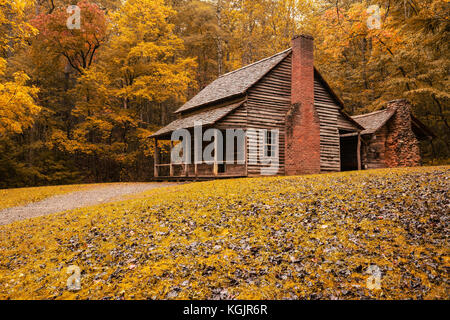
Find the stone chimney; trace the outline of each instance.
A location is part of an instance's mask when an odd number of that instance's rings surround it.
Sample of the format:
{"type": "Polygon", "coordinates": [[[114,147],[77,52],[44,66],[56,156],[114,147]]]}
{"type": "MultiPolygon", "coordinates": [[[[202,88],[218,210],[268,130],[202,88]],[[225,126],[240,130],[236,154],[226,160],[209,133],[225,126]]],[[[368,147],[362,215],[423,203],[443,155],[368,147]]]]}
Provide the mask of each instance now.
{"type": "Polygon", "coordinates": [[[285,168],[285,175],[320,173],[320,128],[318,115],[314,106],[314,78],[313,37],[308,35],[301,35],[292,38],[292,67],[291,90],[291,107],[287,115],[286,123],[285,168]]]}
{"type": "Polygon", "coordinates": [[[410,102],[405,99],[400,99],[388,102],[386,109],[395,112],[391,119],[387,124],[388,128],[388,132],[385,145],[386,147],[385,155],[386,167],[392,167],[416,166],[420,165],[421,159],[419,142],[412,129],[411,111],[412,107],[410,102]]]}

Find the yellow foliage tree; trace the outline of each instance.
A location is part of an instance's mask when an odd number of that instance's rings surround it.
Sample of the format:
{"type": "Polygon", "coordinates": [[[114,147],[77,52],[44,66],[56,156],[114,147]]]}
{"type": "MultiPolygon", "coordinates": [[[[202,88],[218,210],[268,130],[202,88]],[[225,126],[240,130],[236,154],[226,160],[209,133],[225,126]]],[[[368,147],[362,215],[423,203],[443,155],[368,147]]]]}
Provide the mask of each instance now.
{"type": "Polygon", "coordinates": [[[25,85],[29,78],[23,71],[15,72],[12,76],[8,76],[7,71],[7,57],[11,56],[15,48],[24,43],[25,40],[36,31],[30,24],[25,21],[25,11],[32,6],[32,2],[27,0],[12,1],[4,0],[0,0],[0,40],[0,48],[1,52],[0,61],[0,138],[15,133],[20,133],[26,128],[30,127],[34,121],[34,117],[40,112],[40,107],[36,104],[35,99],[39,89],[25,85]]]}

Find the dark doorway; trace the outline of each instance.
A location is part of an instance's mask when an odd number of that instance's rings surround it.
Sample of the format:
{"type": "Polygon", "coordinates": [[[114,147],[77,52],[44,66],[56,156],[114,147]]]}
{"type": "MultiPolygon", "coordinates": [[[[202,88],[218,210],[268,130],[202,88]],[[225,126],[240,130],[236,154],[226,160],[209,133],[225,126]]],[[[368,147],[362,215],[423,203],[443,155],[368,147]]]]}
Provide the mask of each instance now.
{"type": "Polygon", "coordinates": [[[358,170],[358,159],[357,155],[358,141],[358,136],[352,136],[348,137],[340,137],[340,147],[341,167],[341,171],[345,171],[358,170]]]}
{"type": "Polygon", "coordinates": [[[226,134],[225,130],[221,130],[222,135],[223,139],[223,143],[222,158],[223,156],[222,162],[219,163],[218,168],[218,173],[225,173],[226,171],[226,165],[225,161],[226,157],[226,145],[227,143],[226,138],[226,134]]]}

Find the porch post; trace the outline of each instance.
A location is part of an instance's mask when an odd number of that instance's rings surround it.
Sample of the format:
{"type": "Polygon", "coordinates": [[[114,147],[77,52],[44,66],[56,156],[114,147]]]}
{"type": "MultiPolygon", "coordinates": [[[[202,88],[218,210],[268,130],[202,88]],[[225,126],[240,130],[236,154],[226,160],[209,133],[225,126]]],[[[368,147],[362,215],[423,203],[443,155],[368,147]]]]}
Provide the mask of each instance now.
{"type": "MultiPolygon", "coordinates": [[[[188,155],[191,156],[192,149],[188,151],[186,150],[182,150],[188,154],[186,155],[183,155],[184,161],[183,172],[185,177],[189,176],[188,175],[189,164],[191,160],[186,156],[188,155]]],[[[192,140],[191,141],[192,143],[192,140]]]]}
{"type": "Polygon", "coordinates": [[[194,176],[197,177],[198,175],[198,164],[202,162],[199,160],[202,158],[203,148],[202,136],[202,132],[201,128],[196,127],[198,128],[194,128],[193,146],[193,150],[194,170],[194,176]],[[197,130],[199,130],[200,128],[200,141],[198,141],[196,133],[198,134],[197,130]],[[199,157],[198,152],[200,152],[200,158],[199,157]]]}
{"type": "Polygon", "coordinates": [[[248,176],[248,139],[247,135],[248,131],[246,129],[245,134],[245,139],[244,148],[245,164],[245,175],[248,176]]]}
{"type": "Polygon", "coordinates": [[[154,140],[155,147],[154,152],[154,177],[158,177],[159,175],[158,165],[159,163],[159,158],[160,154],[159,153],[158,140],[156,137],[154,140]]]}
{"type": "Polygon", "coordinates": [[[358,170],[361,170],[361,135],[362,134],[358,133],[357,146],[357,160],[358,170]]]}
{"type": "Polygon", "coordinates": [[[218,142],[217,129],[214,134],[214,157],[213,172],[214,176],[217,176],[218,174],[218,149],[219,147],[218,142]]]}
{"type": "MultiPolygon", "coordinates": [[[[172,161],[172,157],[170,157],[170,176],[172,177],[174,174],[174,167],[172,161]]],[[[172,153],[172,151],[174,147],[174,143],[171,139],[170,146],[170,150],[172,153]]]]}

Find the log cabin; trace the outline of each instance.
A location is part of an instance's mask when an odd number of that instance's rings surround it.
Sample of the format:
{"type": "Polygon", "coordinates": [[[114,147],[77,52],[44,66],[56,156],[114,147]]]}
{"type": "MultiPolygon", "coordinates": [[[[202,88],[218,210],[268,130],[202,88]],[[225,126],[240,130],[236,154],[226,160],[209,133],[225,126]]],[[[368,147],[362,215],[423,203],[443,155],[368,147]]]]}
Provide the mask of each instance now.
{"type": "MultiPolygon", "coordinates": [[[[259,160],[266,153],[277,156],[277,166],[268,174],[275,175],[294,175],[356,170],[394,166],[418,165],[420,161],[419,139],[431,139],[432,133],[420,121],[411,115],[410,106],[406,100],[391,101],[385,110],[363,115],[351,117],[346,113],[342,102],[314,66],[313,55],[313,38],[307,34],[293,37],[291,48],[267,58],[221,76],[206,87],[176,111],[178,119],[154,133],[151,137],[155,142],[154,171],[155,179],[167,178],[198,179],[260,176],[271,164],[259,160]],[[189,148],[194,148],[195,125],[201,122],[201,131],[212,128],[226,136],[225,130],[242,130],[245,134],[245,140],[241,147],[236,149],[231,159],[243,158],[244,162],[224,161],[218,157],[216,136],[213,162],[193,160],[193,149],[181,163],[171,161],[162,164],[158,141],[169,140],[174,149],[173,133],[181,129],[191,132],[189,148]]],[[[231,141],[224,140],[222,147],[236,142],[232,136],[231,141]]],[[[199,148],[206,148],[203,140],[199,148]]]]}

